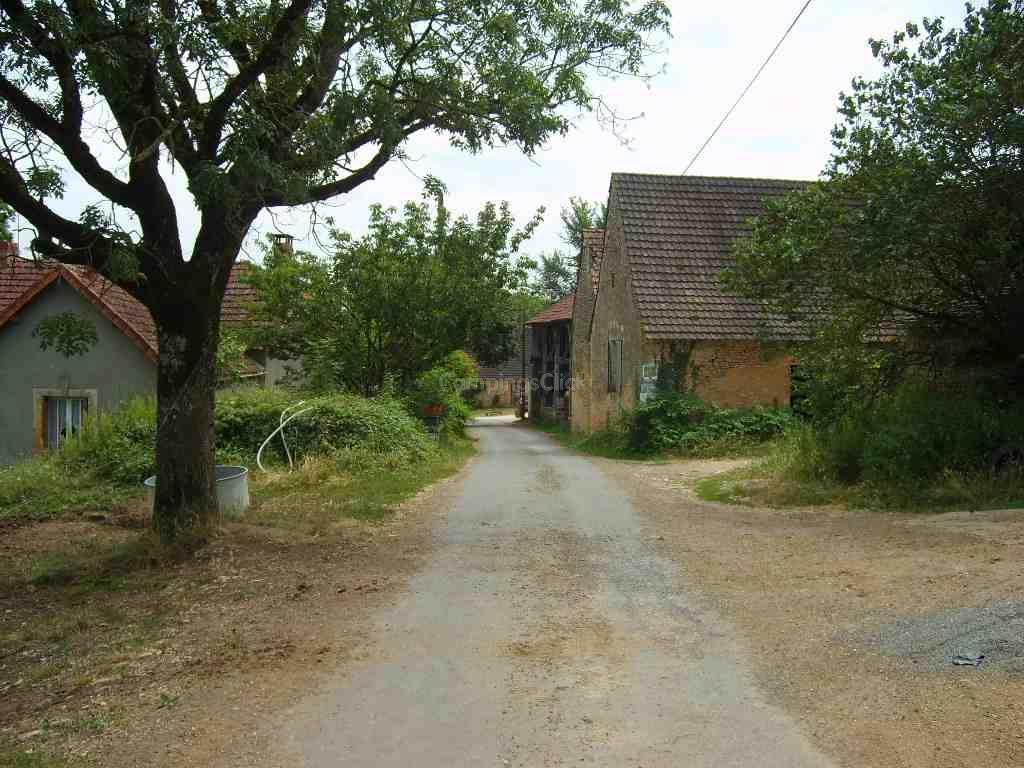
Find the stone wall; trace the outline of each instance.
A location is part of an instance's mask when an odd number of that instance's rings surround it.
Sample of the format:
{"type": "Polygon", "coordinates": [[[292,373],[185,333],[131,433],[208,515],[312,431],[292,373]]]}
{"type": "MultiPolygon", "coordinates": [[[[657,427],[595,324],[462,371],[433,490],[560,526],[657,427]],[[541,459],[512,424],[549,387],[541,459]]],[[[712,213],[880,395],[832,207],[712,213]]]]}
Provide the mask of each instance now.
{"type": "Polygon", "coordinates": [[[477,407],[482,408],[500,407],[505,408],[515,406],[516,394],[519,390],[519,378],[499,377],[499,378],[480,379],[480,389],[475,398],[477,407]]]}
{"type": "Polygon", "coordinates": [[[574,382],[574,389],[578,393],[581,387],[586,387],[589,398],[588,408],[580,410],[578,419],[574,405],[573,428],[580,430],[599,430],[615,422],[624,411],[634,406],[638,384],[639,366],[646,354],[639,318],[632,301],[632,288],[628,262],[624,259],[625,248],[622,225],[614,200],[610,200],[609,218],[605,242],[605,252],[601,267],[600,285],[594,309],[590,342],[589,378],[582,382],[574,382]],[[622,381],[620,391],[608,392],[608,343],[610,339],[622,340],[622,381]]]}
{"type": "Polygon", "coordinates": [[[570,402],[570,421],[573,431],[588,430],[590,422],[591,388],[589,384],[591,377],[591,359],[590,332],[596,297],[593,288],[592,271],[594,255],[591,248],[585,243],[578,260],[575,296],[571,330],[571,346],[572,384],[570,402]]]}

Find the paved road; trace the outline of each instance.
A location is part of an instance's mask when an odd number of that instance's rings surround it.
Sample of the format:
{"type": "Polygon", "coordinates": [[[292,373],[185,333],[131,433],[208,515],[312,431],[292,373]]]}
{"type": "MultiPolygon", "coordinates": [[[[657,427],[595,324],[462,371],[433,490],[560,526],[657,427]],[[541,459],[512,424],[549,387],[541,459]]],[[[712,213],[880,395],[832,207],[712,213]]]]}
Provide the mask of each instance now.
{"type": "Polygon", "coordinates": [[[783,714],[764,703],[721,621],[695,605],[677,579],[678,567],[654,555],[649,536],[628,499],[587,459],[569,454],[543,435],[497,419],[479,421],[482,454],[472,466],[458,499],[437,531],[437,546],[428,566],[413,580],[407,593],[375,618],[374,640],[361,656],[295,709],[281,743],[307,767],[434,768],[591,765],[630,768],[738,766],[816,768],[828,766],[783,714]]]}

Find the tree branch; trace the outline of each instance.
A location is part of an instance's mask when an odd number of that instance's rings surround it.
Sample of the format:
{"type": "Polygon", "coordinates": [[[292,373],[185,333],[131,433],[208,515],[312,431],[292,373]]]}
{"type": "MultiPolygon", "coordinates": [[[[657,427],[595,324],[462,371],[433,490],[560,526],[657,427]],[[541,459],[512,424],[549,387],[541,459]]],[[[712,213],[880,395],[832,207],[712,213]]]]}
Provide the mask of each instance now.
{"type": "Polygon", "coordinates": [[[80,92],[75,78],[72,53],[60,44],[60,37],[49,34],[47,30],[38,25],[20,0],[0,0],[0,6],[9,16],[14,26],[19,27],[26,33],[33,46],[44,56],[53,69],[61,88],[62,118],[63,125],[74,133],[80,133],[83,114],[80,92]]]}
{"type": "Polygon", "coordinates": [[[293,33],[297,25],[305,16],[312,4],[312,0],[293,0],[275,25],[268,41],[253,60],[241,68],[238,74],[227,82],[220,94],[211,101],[199,144],[200,155],[210,161],[215,159],[229,111],[241,95],[265,73],[282,62],[285,57],[287,40],[293,33]]]}
{"type": "Polygon", "coordinates": [[[0,97],[9,103],[29,125],[52,140],[61,150],[76,171],[95,189],[116,203],[129,207],[132,200],[128,184],[118,178],[101,166],[82,139],[80,134],[60,123],[4,76],[0,73],[0,97]]]}
{"type": "Polygon", "coordinates": [[[31,195],[17,169],[5,158],[0,157],[0,200],[8,204],[37,228],[39,236],[32,245],[40,252],[66,263],[88,265],[102,271],[109,261],[113,250],[113,240],[94,230],[60,216],[31,195]]]}

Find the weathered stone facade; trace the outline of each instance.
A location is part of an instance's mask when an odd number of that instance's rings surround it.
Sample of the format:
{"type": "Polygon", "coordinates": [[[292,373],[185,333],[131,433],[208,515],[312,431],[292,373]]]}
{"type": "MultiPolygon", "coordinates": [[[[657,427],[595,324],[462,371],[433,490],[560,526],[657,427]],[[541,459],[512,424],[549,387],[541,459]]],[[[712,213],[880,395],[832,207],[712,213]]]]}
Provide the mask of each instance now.
{"type": "Polygon", "coordinates": [[[669,370],[680,378],[676,385],[724,407],[790,406],[793,351],[800,332],[760,313],[759,308],[724,292],[717,276],[730,259],[733,238],[743,232],[764,191],[777,195],[790,183],[767,180],[690,179],[678,184],[673,177],[647,177],[611,184],[599,270],[592,276],[596,230],[580,255],[573,326],[571,423],[574,430],[593,431],[612,426],[623,414],[653,392],[660,373],[663,380],[669,370]],[[762,327],[776,339],[768,344],[760,340],[762,327]],[[620,198],[623,189],[631,197],[626,205],[620,198]]]}
{"type": "Polygon", "coordinates": [[[583,232],[583,247],[579,256],[575,297],[571,328],[572,380],[570,403],[570,420],[573,430],[589,429],[591,405],[591,357],[590,334],[599,281],[601,264],[604,256],[605,230],[601,229],[592,229],[583,232]]]}
{"type": "Polygon", "coordinates": [[[625,248],[621,218],[610,200],[604,252],[589,332],[589,342],[585,341],[582,334],[575,335],[580,344],[589,348],[586,353],[576,347],[573,354],[578,361],[589,357],[589,371],[582,371],[574,365],[574,404],[572,420],[574,429],[588,431],[601,429],[611,424],[636,402],[640,363],[644,355],[641,322],[633,304],[630,272],[624,258],[625,248]],[[609,341],[622,343],[615,350],[621,352],[621,377],[612,389],[609,384],[609,341]],[[581,389],[586,389],[587,409],[577,408],[581,389]]]}

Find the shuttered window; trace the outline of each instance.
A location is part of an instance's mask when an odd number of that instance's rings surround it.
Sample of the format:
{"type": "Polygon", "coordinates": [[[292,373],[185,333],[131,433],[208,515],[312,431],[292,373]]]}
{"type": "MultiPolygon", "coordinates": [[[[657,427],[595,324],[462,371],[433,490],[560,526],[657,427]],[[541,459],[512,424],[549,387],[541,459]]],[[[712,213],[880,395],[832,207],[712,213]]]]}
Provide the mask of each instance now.
{"type": "Polygon", "coordinates": [[[607,367],[608,375],[608,392],[620,392],[622,388],[622,347],[623,343],[621,339],[610,339],[608,342],[608,363],[607,367]]]}
{"type": "Polygon", "coordinates": [[[57,449],[70,437],[80,430],[88,409],[88,399],[75,397],[46,397],[44,401],[45,435],[46,447],[53,450],[57,449]]]}

